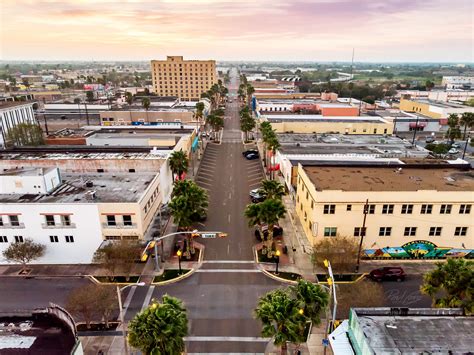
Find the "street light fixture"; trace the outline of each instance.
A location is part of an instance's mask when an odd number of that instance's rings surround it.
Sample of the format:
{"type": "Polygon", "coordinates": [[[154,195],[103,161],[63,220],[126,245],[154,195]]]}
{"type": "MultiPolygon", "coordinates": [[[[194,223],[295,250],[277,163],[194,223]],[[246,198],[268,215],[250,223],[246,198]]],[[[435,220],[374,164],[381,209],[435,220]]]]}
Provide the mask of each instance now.
{"type": "Polygon", "coordinates": [[[179,275],[180,275],[182,271],[181,268],[181,260],[182,252],[180,248],[177,252],[179,267],[179,275]]]}
{"type": "Polygon", "coordinates": [[[277,250],[275,254],[276,260],[276,269],[275,274],[278,275],[279,258],[280,256],[280,250],[277,250]]]}
{"type": "Polygon", "coordinates": [[[126,327],[122,305],[122,303],[121,292],[125,290],[127,288],[133,286],[145,286],[145,282],[137,282],[139,283],[130,284],[125,286],[121,288],[117,285],[116,288],[119,306],[119,312],[120,318],[122,325],[122,334],[124,342],[124,347],[125,355],[129,355],[126,327]]]}

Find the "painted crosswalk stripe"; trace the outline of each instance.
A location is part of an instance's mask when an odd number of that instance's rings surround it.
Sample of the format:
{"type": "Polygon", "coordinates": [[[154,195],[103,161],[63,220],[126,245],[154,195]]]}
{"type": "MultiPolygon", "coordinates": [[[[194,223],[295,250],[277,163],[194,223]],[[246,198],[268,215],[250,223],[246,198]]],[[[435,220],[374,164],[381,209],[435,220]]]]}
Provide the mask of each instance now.
{"type": "Polygon", "coordinates": [[[128,308],[130,304],[134,294],[137,288],[137,286],[132,286],[123,305],[123,308],[125,312],[128,308]]]}
{"type": "Polygon", "coordinates": [[[204,260],[203,263],[214,264],[252,264],[256,262],[253,260],[204,260]]]}
{"type": "Polygon", "coordinates": [[[199,269],[194,272],[199,273],[259,273],[262,271],[258,269],[199,269]]]}
{"type": "Polygon", "coordinates": [[[148,290],[142,306],[142,311],[148,307],[151,300],[152,295],[155,288],[155,286],[150,286],[148,290]]]}
{"type": "Polygon", "coordinates": [[[257,337],[247,337],[227,336],[189,336],[184,338],[185,341],[192,342],[214,342],[212,341],[219,342],[229,341],[232,342],[267,342],[271,339],[269,338],[257,337]]]}

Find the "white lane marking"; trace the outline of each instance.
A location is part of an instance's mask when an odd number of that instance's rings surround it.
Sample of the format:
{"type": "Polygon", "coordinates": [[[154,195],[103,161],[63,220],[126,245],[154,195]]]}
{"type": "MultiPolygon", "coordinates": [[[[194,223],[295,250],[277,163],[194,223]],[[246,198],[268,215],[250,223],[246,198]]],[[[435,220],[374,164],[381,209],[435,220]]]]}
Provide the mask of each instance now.
{"type": "Polygon", "coordinates": [[[148,290],[141,309],[142,311],[149,306],[150,301],[154,290],[155,288],[155,286],[150,286],[148,290]]]}
{"type": "Polygon", "coordinates": [[[138,286],[132,286],[123,305],[123,308],[125,312],[128,308],[130,304],[137,287],[138,286]]]}
{"type": "Polygon", "coordinates": [[[203,263],[214,264],[252,264],[256,262],[253,260],[244,261],[242,260],[204,260],[203,263]]]}
{"type": "Polygon", "coordinates": [[[230,224],[231,215],[229,213],[228,217],[228,221],[230,224]]]}
{"type": "Polygon", "coordinates": [[[249,184],[249,188],[256,187],[262,186],[261,185],[261,180],[260,182],[256,182],[256,183],[249,184]]]}
{"type": "Polygon", "coordinates": [[[209,352],[203,353],[190,353],[188,352],[185,354],[190,355],[266,355],[263,353],[254,353],[256,352],[248,353],[213,353],[209,352]]]}
{"type": "Polygon", "coordinates": [[[209,178],[201,176],[200,176],[196,179],[199,180],[206,180],[212,182],[213,182],[213,180],[209,178]]]}
{"type": "MultiPolygon", "coordinates": [[[[233,193],[229,192],[229,201],[232,197],[231,196],[233,195],[231,194],[233,193]]],[[[230,215],[229,216],[230,218],[230,215]]]]}
{"type": "Polygon", "coordinates": [[[211,187],[212,185],[211,183],[207,183],[202,181],[198,181],[198,186],[206,186],[211,187]]]}
{"type": "Polygon", "coordinates": [[[246,337],[226,336],[189,336],[184,338],[185,341],[192,342],[198,342],[202,341],[204,342],[219,341],[248,342],[266,342],[270,341],[270,338],[256,337],[246,337]]]}
{"type": "Polygon", "coordinates": [[[213,177],[216,176],[214,174],[210,174],[204,171],[205,172],[201,172],[200,171],[199,176],[202,175],[213,177]]]}
{"type": "Polygon", "coordinates": [[[199,273],[259,273],[262,271],[258,269],[199,269],[194,272],[199,273]]]}

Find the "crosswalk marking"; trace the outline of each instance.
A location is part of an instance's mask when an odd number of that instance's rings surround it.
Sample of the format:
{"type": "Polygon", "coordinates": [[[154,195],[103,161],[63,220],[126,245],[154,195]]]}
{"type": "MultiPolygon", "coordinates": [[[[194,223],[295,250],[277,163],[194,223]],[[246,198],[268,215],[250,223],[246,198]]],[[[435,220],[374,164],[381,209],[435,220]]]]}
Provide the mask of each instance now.
{"type": "Polygon", "coordinates": [[[203,263],[212,264],[252,264],[256,261],[252,260],[204,260],[203,263]]]}
{"type": "Polygon", "coordinates": [[[142,306],[142,311],[149,306],[149,304],[151,300],[152,295],[155,288],[155,286],[150,286],[148,290],[142,306]]]}
{"type": "Polygon", "coordinates": [[[194,272],[199,273],[259,273],[262,271],[258,269],[199,269],[194,272]]]}
{"type": "Polygon", "coordinates": [[[189,336],[184,338],[185,341],[192,342],[210,342],[214,341],[219,342],[227,341],[236,342],[266,342],[270,341],[271,338],[256,337],[247,337],[227,336],[189,336]]]}

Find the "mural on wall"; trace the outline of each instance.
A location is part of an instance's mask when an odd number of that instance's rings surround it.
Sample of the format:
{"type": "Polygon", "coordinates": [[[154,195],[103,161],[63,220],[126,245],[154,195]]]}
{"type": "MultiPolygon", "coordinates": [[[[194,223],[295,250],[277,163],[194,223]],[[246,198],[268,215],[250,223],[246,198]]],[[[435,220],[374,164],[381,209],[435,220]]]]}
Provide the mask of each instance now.
{"type": "Polygon", "coordinates": [[[419,259],[434,259],[455,257],[462,258],[474,258],[474,249],[462,249],[447,247],[439,247],[431,242],[422,240],[418,240],[416,241],[409,242],[399,247],[388,247],[377,249],[364,249],[364,258],[396,258],[419,259]]]}

